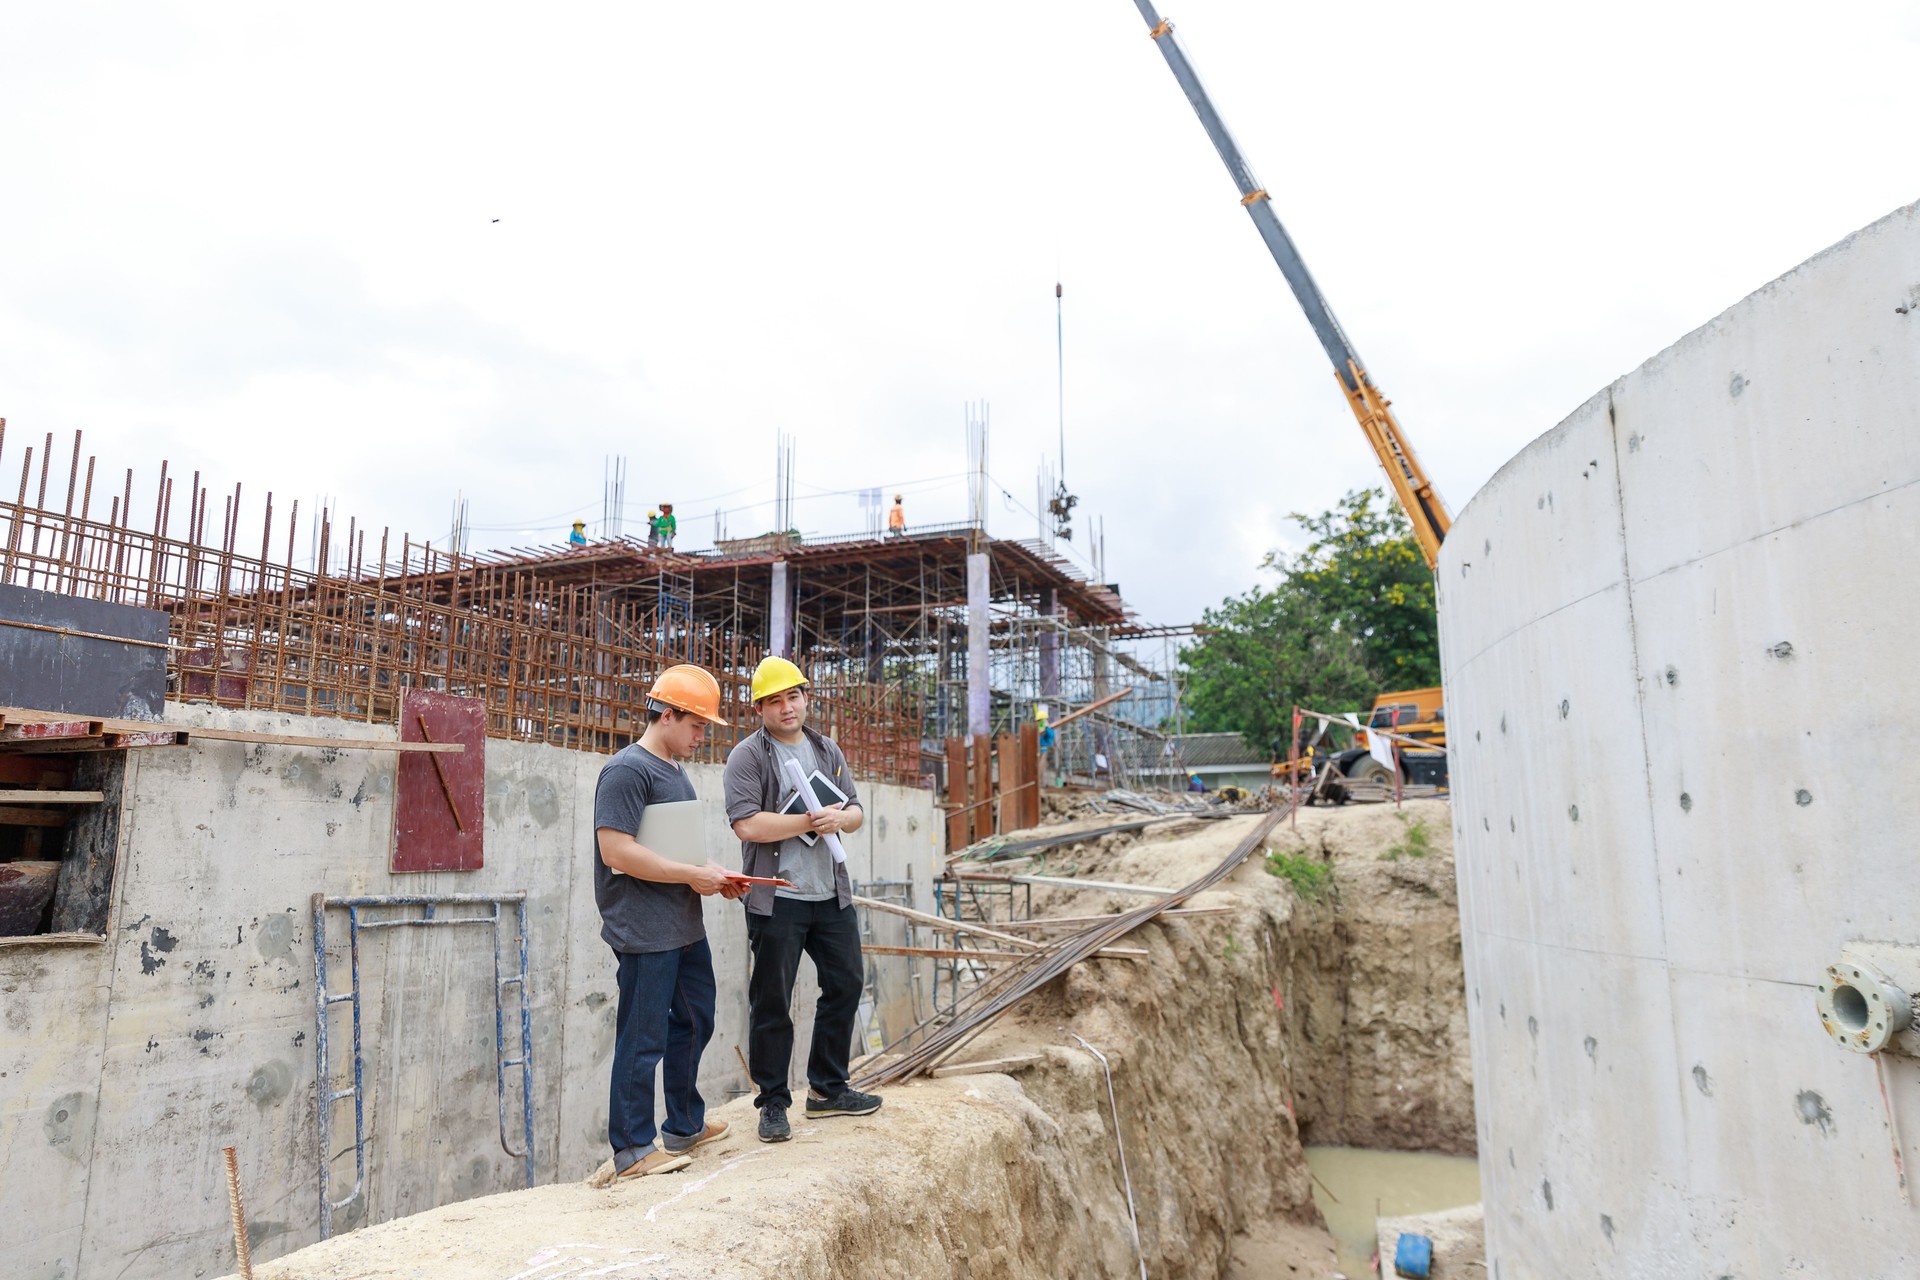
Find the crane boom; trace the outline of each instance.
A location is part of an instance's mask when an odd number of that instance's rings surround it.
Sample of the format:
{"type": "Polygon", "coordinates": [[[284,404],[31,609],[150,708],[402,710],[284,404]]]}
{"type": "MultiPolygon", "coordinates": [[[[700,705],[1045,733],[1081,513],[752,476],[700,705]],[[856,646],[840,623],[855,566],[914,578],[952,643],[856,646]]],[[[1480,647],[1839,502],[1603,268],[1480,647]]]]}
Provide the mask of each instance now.
{"type": "Polygon", "coordinates": [[[1173,33],[1172,23],[1161,17],[1150,0],[1134,0],[1155,42],[1242,195],[1240,200],[1280,269],[1335,370],[1340,386],[1392,485],[1431,569],[1451,522],[1450,514],[1425,472],[1385,398],[1374,384],[1295,246],[1210,99],[1173,33]]]}

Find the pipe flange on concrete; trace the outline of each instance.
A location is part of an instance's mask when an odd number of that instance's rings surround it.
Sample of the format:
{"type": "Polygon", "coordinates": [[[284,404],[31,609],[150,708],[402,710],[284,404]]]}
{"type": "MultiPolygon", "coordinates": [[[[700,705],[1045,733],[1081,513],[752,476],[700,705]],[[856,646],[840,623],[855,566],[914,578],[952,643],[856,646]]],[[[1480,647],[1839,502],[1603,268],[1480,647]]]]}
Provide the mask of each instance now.
{"type": "Polygon", "coordinates": [[[1858,1053],[1876,1053],[1885,1048],[1894,1035],[1908,1027],[1913,1019],[1910,995],[1869,964],[1845,960],[1827,966],[1816,993],[1816,1007],[1826,1032],[1842,1047],[1858,1053]]]}

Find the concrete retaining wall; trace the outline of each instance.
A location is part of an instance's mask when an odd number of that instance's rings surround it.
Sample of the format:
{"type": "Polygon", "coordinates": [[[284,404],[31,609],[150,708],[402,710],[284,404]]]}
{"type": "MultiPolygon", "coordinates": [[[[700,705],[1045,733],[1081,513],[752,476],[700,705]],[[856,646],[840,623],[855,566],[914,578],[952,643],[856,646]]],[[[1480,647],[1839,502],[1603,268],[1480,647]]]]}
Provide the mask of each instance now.
{"type": "MultiPolygon", "coordinates": [[[[594,782],[605,757],[495,740],[487,744],[486,865],[481,871],[389,875],[395,755],[201,741],[186,748],[129,753],[114,907],[105,943],[0,945],[0,1275],[37,1279],[221,1275],[233,1266],[220,1148],[237,1145],[257,1258],[277,1256],[318,1238],[318,1179],[312,895],[528,892],[538,1181],[582,1178],[605,1157],[606,1084],[613,1037],[614,969],[593,902],[589,843],[594,782]]],[[[363,934],[361,963],[369,1176],[364,1200],[338,1217],[337,1230],[523,1184],[521,1164],[502,1151],[495,1080],[492,948],[484,927],[363,934]]],[[[929,910],[939,828],[930,793],[887,786],[863,787],[869,821],[847,843],[859,880],[913,880],[915,905],[929,910]]],[[[716,1101],[748,1086],[733,1046],[745,1044],[746,954],[742,908],[713,899],[706,909],[720,987],[717,1035],[702,1064],[702,1091],[716,1101]]],[[[391,736],[392,728],[172,705],[169,721],[306,735],[391,736]]],[[[719,767],[693,766],[695,786],[709,808],[715,860],[738,867],[739,849],[723,822],[719,767]]],[[[351,1103],[335,1112],[335,1196],[353,1185],[351,1103]]],[[[898,1031],[910,1007],[899,960],[887,961],[883,1006],[898,1031]]],[[[349,1023],[343,1010],[333,1020],[336,1089],[345,1081],[349,1023]]],[[[796,1065],[803,1068],[813,992],[809,970],[803,974],[796,1065]]],[[[879,920],[876,940],[901,941],[898,922],[879,920]]],[[[517,1091],[509,1104],[509,1128],[518,1133],[517,1091]]],[[[335,912],[329,942],[345,933],[335,912]]]]}
{"type": "MultiPolygon", "coordinates": [[[[1885,218],[1755,294],[1602,392],[1508,464],[1460,516],[1443,550],[1439,580],[1488,1259],[1497,1280],[1579,1276],[1638,1277],[1905,1276],[1920,1273],[1920,1214],[1903,1205],[1873,1060],[1838,1049],[1815,1018],[1814,989],[1825,965],[1861,939],[1904,949],[1920,942],[1920,859],[1914,855],[1912,770],[1920,756],[1920,671],[1911,654],[1920,608],[1920,205],[1885,218]]],[[[1884,1059],[1909,1169],[1920,1168],[1920,1063],[1905,1056],[1884,1059]]]]}

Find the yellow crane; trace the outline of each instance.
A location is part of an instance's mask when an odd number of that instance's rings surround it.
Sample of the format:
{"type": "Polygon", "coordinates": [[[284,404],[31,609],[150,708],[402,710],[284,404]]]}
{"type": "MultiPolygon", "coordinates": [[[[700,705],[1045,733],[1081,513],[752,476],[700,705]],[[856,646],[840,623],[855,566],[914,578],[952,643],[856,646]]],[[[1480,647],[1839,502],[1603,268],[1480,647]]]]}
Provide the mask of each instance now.
{"type": "MultiPolygon", "coordinates": [[[[1173,28],[1149,0],[1134,1],[1151,35],[1240,192],[1240,200],[1283,275],[1334,368],[1341,390],[1387,475],[1431,570],[1452,519],[1391,409],[1391,403],[1376,387],[1274,210],[1267,191],[1258,183],[1173,33],[1173,28]]],[[[1378,694],[1369,723],[1433,743],[1434,752],[1410,749],[1402,758],[1402,767],[1412,781],[1446,781],[1443,691],[1436,688],[1378,694]]],[[[1390,771],[1360,748],[1337,757],[1344,773],[1354,777],[1390,777],[1390,771]]]]}

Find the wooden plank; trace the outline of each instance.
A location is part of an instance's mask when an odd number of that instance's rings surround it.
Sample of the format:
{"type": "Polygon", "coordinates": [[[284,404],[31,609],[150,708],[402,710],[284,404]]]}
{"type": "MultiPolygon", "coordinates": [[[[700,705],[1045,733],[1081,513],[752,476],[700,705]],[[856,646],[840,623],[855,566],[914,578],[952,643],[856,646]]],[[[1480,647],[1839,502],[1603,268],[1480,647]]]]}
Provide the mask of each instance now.
{"type": "Polygon", "coordinates": [[[935,1068],[929,1074],[934,1078],[938,1078],[986,1073],[1000,1073],[1009,1074],[1038,1065],[1046,1061],[1045,1054],[1024,1054],[999,1058],[946,1065],[935,1068]]]}
{"type": "Polygon", "coordinates": [[[0,740],[0,756],[30,755],[43,757],[64,754],[74,754],[107,750],[106,735],[94,736],[37,740],[0,740]]]}
{"type": "Polygon", "coordinates": [[[1067,889],[1112,892],[1164,897],[1177,892],[1169,888],[1070,878],[1019,874],[1005,876],[968,872],[951,872],[954,878],[965,880],[989,880],[1067,889]]]}
{"type": "Polygon", "coordinates": [[[1032,722],[1021,725],[1018,750],[1021,762],[1021,778],[1031,786],[1021,796],[1021,820],[1019,825],[1023,830],[1038,827],[1041,820],[1041,787],[1043,783],[1038,746],[1038,725],[1032,722]]]}
{"type": "Polygon", "coordinates": [[[11,726],[23,724],[47,724],[68,723],[80,720],[99,725],[107,729],[131,731],[155,727],[155,722],[117,719],[109,717],[88,717],[69,712],[53,712],[21,707],[0,707],[0,725],[11,726]]]}
{"type": "Polygon", "coordinates": [[[54,721],[40,721],[21,723],[10,723],[0,728],[0,741],[36,741],[75,738],[98,737],[104,732],[104,723],[98,720],[69,719],[54,721]]]}
{"type": "Polygon", "coordinates": [[[0,791],[0,804],[97,804],[105,799],[104,792],[92,790],[61,790],[5,789],[0,791]]]}
{"type": "Polygon", "coordinates": [[[57,811],[11,806],[0,806],[0,826],[57,827],[65,826],[71,814],[57,811]]]}
{"type": "MultiPolygon", "coordinates": [[[[1117,917],[1113,914],[1061,917],[1049,917],[1015,921],[996,921],[1001,930],[1044,930],[1058,928],[1080,929],[1092,924],[1110,922],[1117,917]]],[[[1233,915],[1238,909],[1230,907],[1208,907],[1204,908],[1171,908],[1157,913],[1153,918],[1171,917],[1233,915]]]]}
{"type": "MultiPolygon", "coordinates": [[[[984,734],[972,738],[972,795],[975,800],[986,799],[994,794],[992,778],[992,761],[990,739],[984,734]]],[[[990,805],[969,814],[969,844],[995,833],[990,805]]]]}
{"type": "Polygon", "coordinates": [[[134,749],[161,746],[176,746],[187,745],[190,740],[189,732],[181,730],[165,730],[163,731],[117,732],[109,731],[106,735],[106,748],[111,749],[134,749]]]}
{"type": "Polygon", "coordinates": [[[134,734],[109,731],[99,736],[46,740],[0,741],[0,756],[30,755],[44,757],[62,754],[74,754],[167,746],[185,746],[190,736],[184,731],[169,731],[134,734]]]}
{"type": "Polygon", "coordinates": [[[965,922],[926,913],[896,904],[855,896],[852,900],[853,905],[902,917],[929,928],[955,933],[965,933],[999,942],[1032,952],[1038,952],[1044,949],[1042,944],[996,931],[977,922],[965,922]]]}
{"type": "Polygon", "coordinates": [[[966,847],[969,843],[969,794],[966,746],[963,739],[951,738],[946,741],[946,766],[948,786],[948,801],[951,808],[947,821],[948,849],[950,853],[966,847]]]}
{"type": "MultiPolygon", "coordinates": [[[[129,734],[174,733],[202,739],[278,745],[372,751],[461,753],[466,749],[463,744],[409,742],[401,740],[339,738],[320,736],[261,732],[124,719],[96,718],[83,722],[93,727],[91,734],[129,734]]],[[[22,726],[77,723],[73,716],[15,707],[0,707],[0,740],[6,740],[10,729],[22,726]]]]}
{"type": "MultiPolygon", "coordinates": [[[[896,904],[855,896],[852,904],[900,916],[927,927],[952,933],[976,936],[1036,953],[1046,950],[1048,945],[998,931],[979,922],[961,921],[922,912],[896,904]]],[[[1109,947],[1096,954],[1122,958],[1143,958],[1148,954],[1145,950],[1136,948],[1109,947]]]]}
{"type": "Polygon", "coordinates": [[[1021,780],[1017,745],[1018,739],[1016,734],[1000,734],[995,740],[995,753],[997,764],[997,787],[999,803],[996,812],[998,833],[1012,831],[1020,828],[1022,811],[1019,805],[1021,780]]]}
{"type": "Polygon", "coordinates": [[[1053,722],[1053,726],[1056,730],[1076,719],[1126,697],[1134,691],[1130,686],[1117,692],[1104,696],[1068,714],[1053,722]]]}
{"type": "Polygon", "coordinates": [[[863,944],[861,949],[864,955],[907,956],[938,959],[952,959],[988,962],[1031,960],[1031,954],[1023,952],[995,952],[968,950],[871,944],[863,944]]]}
{"type": "Polygon", "coordinates": [[[360,750],[408,753],[435,753],[458,754],[467,750],[463,743],[452,742],[430,743],[418,741],[340,738],[306,735],[281,734],[199,727],[163,726],[187,733],[197,739],[349,750],[360,750]]]}

